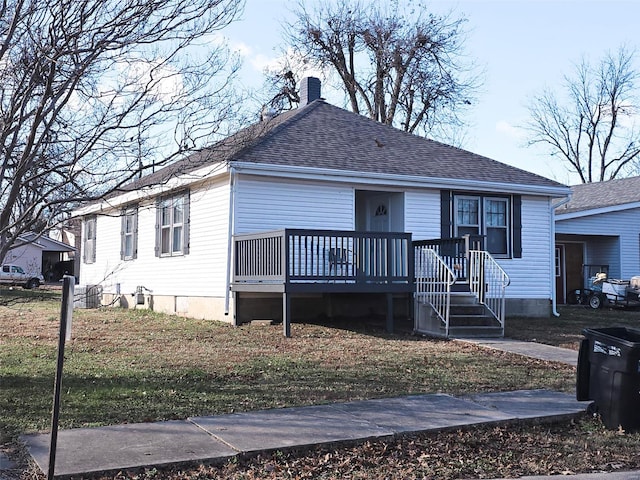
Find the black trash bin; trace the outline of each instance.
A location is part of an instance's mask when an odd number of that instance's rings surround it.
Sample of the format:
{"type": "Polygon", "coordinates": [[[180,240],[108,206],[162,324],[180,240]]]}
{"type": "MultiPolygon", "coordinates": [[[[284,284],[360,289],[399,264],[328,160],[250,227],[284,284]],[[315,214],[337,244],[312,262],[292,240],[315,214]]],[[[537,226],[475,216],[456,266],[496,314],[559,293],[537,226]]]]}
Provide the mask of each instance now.
{"type": "Polygon", "coordinates": [[[599,413],[604,424],[609,428],[621,427],[628,431],[640,429],[640,330],[622,327],[609,327],[611,328],[584,329],[582,333],[585,337],[580,346],[577,373],[577,400],[592,400],[594,411],[599,413]]]}

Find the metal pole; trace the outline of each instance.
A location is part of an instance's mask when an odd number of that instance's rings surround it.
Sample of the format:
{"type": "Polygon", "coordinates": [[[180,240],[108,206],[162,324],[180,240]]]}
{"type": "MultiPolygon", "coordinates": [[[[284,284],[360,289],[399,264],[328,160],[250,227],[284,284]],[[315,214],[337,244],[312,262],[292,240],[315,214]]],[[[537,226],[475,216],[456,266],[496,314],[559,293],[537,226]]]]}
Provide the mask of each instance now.
{"type": "Polygon", "coordinates": [[[63,279],[63,289],[60,322],[60,328],[58,349],[57,366],[54,387],[53,405],[51,425],[51,437],[48,468],[47,480],[53,480],[54,477],[59,415],[62,377],[64,358],[65,341],[67,336],[67,322],[70,322],[70,318],[73,304],[73,298],[71,298],[73,293],[73,277],[66,275],[63,279]]]}

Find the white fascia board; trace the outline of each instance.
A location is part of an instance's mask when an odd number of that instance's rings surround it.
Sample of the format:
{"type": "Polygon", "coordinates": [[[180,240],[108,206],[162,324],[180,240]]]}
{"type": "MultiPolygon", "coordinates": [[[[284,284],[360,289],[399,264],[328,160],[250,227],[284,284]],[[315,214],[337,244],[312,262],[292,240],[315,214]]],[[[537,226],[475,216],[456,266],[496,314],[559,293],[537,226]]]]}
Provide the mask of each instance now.
{"type": "Polygon", "coordinates": [[[353,171],[279,165],[274,165],[238,162],[232,163],[238,173],[286,178],[305,179],[353,183],[354,182],[379,186],[397,186],[442,189],[459,189],[503,193],[514,193],[556,197],[562,197],[570,194],[570,187],[549,187],[521,184],[515,184],[458,179],[422,177],[414,176],[353,171]]]}
{"type": "Polygon", "coordinates": [[[555,217],[557,221],[564,220],[570,220],[570,219],[586,217],[595,215],[604,214],[640,208],[640,202],[633,202],[624,204],[598,208],[583,210],[564,214],[556,212],[555,217]]]}
{"type": "Polygon", "coordinates": [[[125,192],[119,195],[95,202],[77,209],[72,212],[72,217],[78,217],[95,214],[119,208],[132,203],[151,198],[195,184],[227,173],[229,168],[227,163],[221,163],[223,164],[209,165],[189,173],[174,177],[163,183],[154,185],[146,186],[136,190],[125,192]]]}

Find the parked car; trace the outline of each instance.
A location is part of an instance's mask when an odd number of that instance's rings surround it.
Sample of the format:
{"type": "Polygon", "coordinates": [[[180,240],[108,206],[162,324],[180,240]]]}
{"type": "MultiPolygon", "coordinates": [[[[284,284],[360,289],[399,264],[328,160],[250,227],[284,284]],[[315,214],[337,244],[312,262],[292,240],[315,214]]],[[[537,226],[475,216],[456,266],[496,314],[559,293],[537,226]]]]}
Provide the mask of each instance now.
{"type": "Polygon", "coordinates": [[[33,275],[24,271],[22,267],[16,265],[4,264],[0,270],[0,284],[16,285],[20,285],[27,289],[38,288],[44,281],[43,275],[33,275]]]}

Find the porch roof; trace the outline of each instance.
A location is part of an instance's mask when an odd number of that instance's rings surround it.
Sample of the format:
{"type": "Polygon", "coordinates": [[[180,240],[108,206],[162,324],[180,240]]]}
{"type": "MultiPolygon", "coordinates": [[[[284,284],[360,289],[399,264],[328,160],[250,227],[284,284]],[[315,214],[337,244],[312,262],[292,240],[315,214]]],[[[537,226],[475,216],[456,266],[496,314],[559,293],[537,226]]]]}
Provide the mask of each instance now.
{"type": "Polygon", "coordinates": [[[556,215],[560,215],[604,209],[627,205],[630,208],[640,206],[640,176],[616,179],[603,182],[597,182],[572,186],[571,189],[572,196],[570,201],[556,210],[556,215]]]}
{"type": "Polygon", "coordinates": [[[19,236],[19,242],[23,245],[31,245],[44,251],[61,252],[70,252],[77,251],[77,248],[62,242],[53,239],[46,236],[44,236],[31,232],[29,232],[19,236]]]}

